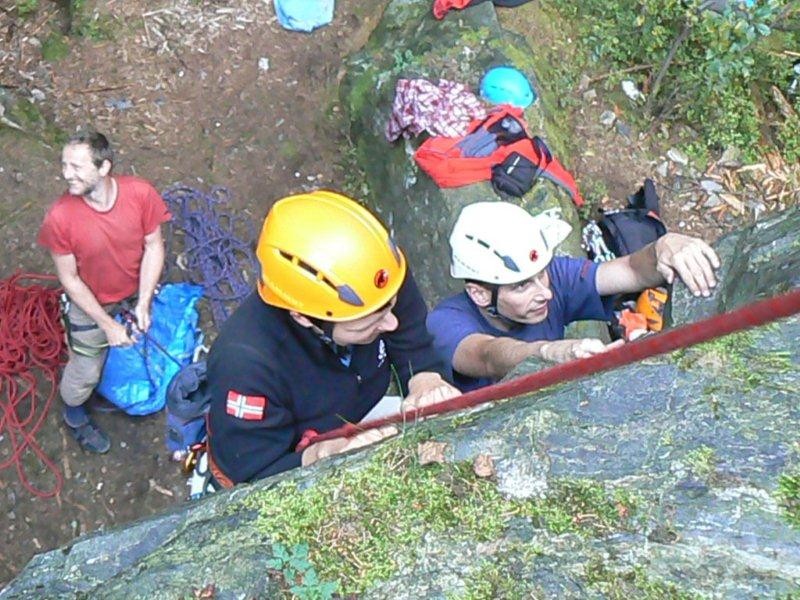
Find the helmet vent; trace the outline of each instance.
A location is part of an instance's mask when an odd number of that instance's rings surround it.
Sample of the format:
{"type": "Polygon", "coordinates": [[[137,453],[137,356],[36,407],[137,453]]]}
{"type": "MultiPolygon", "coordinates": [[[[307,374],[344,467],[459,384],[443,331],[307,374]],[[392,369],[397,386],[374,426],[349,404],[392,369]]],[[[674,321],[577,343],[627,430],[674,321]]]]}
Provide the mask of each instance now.
{"type": "Polygon", "coordinates": [[[311,275],[315,279],[325,284],[339,295],[339,288],[334,283],[324,276],[321,272],[299,258],[279,249],[280,256],[296,265],[311,275]]]}
{"type": "Polygon", "coordinates": [[[490,251],[498,258],[502,261],[504,266],[508,269],[515,272],[520,272],[519,268],[512,258],[507,255],[500,254],[498,251],[491,247],[491,245],[483,240],[466,233],[465,237],[490,251]]]}

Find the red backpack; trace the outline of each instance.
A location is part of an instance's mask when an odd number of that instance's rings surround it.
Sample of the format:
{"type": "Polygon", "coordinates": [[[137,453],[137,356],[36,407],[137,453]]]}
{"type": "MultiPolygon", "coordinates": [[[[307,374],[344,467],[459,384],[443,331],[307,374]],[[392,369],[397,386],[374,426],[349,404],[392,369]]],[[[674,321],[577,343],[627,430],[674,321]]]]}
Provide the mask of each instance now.
{"type": "Polygon", "coordinates": [[[487,118],[474,120],[469,127],[469,133],[462,138],[430,137],[415,151],[414,158],[418,165],[442,188],[458,187],[481,181],[493,180],[493,167],[497,176],[498,168],[513,154],[521,155],[536,167],[531,182],[541,175],[568,191],[577,206],[582,206],[584,201],[571,174],[554,158],[542,140],[537,137],[531,138],[527,132],[527,125],[522,117],[522,109],[507,105],[499,105],[487,118]]]}

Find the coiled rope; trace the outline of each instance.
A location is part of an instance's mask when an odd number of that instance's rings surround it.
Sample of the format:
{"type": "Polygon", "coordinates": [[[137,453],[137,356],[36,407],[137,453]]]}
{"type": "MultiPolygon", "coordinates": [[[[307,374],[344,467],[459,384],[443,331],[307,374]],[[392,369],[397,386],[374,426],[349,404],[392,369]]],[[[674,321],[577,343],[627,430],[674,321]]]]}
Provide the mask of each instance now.
{"type": "Polygon", "coordinates": [[[0,443],[10,443],[10,455],[0,463],[0,472],[13,464],[21,482],[26,489],[36,496],[47,498],[59,495],[64,479],[59,469],[46,455],[35,439],[58,392],[59,369],[66,361],[66,347],[63,328],[61,324],[58,298],[61,290],[49,284],[57,281],[55,276],[20,272],[0,281],[0,402],[0,443]],[[26,474],[23,460],[28,452],[33,453],[55,479],[51,489],[47,490],[32,484],[26,474]],[[41,374],[49,386],[49,391],[43,401],[36,374],[41,374]],[[32,280],[48,284],[23,285],[23,280],[32,280]]]}
{"type": "Polygon", "coordinates": [[[800,312],[800,287],[790,292],[770,299],[759,301],[719,315],[635,341],[605,353],[558,365],[533,373],[466,393],[458,397],[396,415],[358,424],[348,423],[338,428],[316,436],[310,440],[310,444],[339,437],[350,437],[364,431],[399,422],[412,422],[416,419],[472,407],[491,401],[510,398],[603,371],[640,361],[647,358],[685,348],[742,330],[763,325],[800,312]]]}
{"type": "Polygon", "coordinates": [[[173,254],[178,254],[178,266],[187,272],[192,282],[203,286],[205,297],[209,299],[215,324],[219,328],[239,302],[253,290],[252,273],[258,273],[258,265],[251,246],[255,236],[253,220],[244,215],[233,215],[225,209],[231,202],[231,193],[225,187],[213,187],[208,193],[182,184],[178,184],[162,192],[162,196],[174,216],[167,229],[167,244],[173,254]],[[177,236],[183,236],[183,252],[179,253],[172,247],[177,236]],[[244,234],[245,242],[236,235],[237,231],[244,234]]]}

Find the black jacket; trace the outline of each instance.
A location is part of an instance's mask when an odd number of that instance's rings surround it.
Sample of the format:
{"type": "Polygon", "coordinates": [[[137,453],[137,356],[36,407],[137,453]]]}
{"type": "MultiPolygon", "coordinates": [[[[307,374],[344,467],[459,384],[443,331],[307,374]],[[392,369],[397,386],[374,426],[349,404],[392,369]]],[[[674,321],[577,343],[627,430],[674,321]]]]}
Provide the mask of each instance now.
{"type": "Polygon", "coordinates": [[[349,422],[359,422],[385,394],[394,370],[404,393],[411,375],[425,371],[439,372],[446,380],[451,381],[450,369],[432,350],[432,339],[425,326],[427,309],[410,271],[398,292],[398,299],[393,311],[399,322],[397,330],[382,336],[370,344],[353,346],[350,364],[346,366],[312,331],[297,324],[285,310],[266,305],[254,291],[224,324],[208,358],[208,383],[212,398],[209,414],[209,450],[216,466],[235,483],[262,478],[301,465],[301,454],[294,449],[309,428],[321,433],[349,422]],[[254,398],[255,403],[264,403],[263,418],[243,419],[227,413],[228,397],[230,392],[254,398]]]}

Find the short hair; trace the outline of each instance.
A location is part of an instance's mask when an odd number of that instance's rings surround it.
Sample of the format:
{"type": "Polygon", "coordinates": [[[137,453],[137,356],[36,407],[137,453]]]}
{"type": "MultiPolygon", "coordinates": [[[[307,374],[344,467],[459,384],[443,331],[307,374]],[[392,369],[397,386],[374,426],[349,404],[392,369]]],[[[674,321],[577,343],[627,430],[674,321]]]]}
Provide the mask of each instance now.
{"type": "Polygon", "coordinates": [[[84,144],[89,147],[93,162],[97,168],[101,167],[104,161],[109,161],[113,168],[114,158],[114,153],[106,136],[96,131],[90,130],[82,130],[72,135],[67,141],[67,145],[80,144],[84,144]]]}

